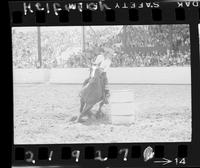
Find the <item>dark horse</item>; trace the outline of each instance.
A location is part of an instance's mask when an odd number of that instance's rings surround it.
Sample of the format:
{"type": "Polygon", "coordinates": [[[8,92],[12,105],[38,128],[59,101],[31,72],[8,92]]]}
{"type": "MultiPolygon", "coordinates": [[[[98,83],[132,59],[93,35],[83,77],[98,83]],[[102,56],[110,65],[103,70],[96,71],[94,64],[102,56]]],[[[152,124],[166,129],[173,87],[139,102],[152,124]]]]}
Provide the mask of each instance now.
{"type": "Polygon", "coordinates": [[[95,104],[100,102],[99,107],[98,114],[101,114],[101,107],[103,106],[104,102],[104,76],[102,75],[102,71],[100,68],[96,68],[92,67],[94,68],[90,68],[90,78],[87,80],[86,84],[83,85],[83,87],[80,92],[80,105],[81,103],[80,110],[80,114],[77,121],[80,122],[82,117],[88,114],[88,113],[92,108],[95,104]],[[91,74],[94,73],[93,77],[91,74]]]}

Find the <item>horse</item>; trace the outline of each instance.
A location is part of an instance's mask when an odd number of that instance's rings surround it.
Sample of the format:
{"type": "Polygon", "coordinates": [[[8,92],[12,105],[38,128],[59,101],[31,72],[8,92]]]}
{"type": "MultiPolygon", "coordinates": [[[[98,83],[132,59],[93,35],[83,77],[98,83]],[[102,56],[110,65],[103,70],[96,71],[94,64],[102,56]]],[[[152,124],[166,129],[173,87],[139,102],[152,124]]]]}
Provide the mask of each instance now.
{"type": "Polygon", "coordinates": [[[101,109],[104,103],[104,79],[102,74],[102,70],[100,68],[92,67],[90,69],[90,76],[84,83],[79,95],[80,97],[80,114],[77,120],[79,122],[80,122],[82,117],[86,115],[92,108],[95,104],[99,103],[98,115],[99,114],[100,115],[102,114],[101,109]]]}

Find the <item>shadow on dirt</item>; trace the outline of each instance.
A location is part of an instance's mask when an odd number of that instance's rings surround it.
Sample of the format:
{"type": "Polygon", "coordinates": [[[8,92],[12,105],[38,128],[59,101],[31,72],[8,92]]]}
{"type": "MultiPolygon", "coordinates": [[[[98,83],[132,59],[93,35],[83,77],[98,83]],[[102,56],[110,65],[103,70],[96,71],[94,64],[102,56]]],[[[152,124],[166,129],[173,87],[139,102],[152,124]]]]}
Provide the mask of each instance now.
{"type": "Polygon", "coordinates": [[[80,123],[84,125],[92,125],[107,124],[111,124],[110,116],[108,114],[101,112],[102,113],[98,113],[95,111],[90,111],[87,113],[88,114],[83,117],[82,118],[80,122],[77,121],[78,117],[79,116],[72,116],[69,120],[69,121],[72,125],[73,122],[74,124],[76,123],[80,123]]]}

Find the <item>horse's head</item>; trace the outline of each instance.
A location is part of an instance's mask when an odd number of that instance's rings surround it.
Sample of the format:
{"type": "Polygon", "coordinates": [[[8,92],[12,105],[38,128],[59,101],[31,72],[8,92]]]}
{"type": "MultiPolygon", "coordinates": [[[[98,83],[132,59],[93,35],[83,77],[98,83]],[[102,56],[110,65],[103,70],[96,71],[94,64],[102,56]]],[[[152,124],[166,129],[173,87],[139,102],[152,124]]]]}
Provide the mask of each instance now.
{"type": "Polygon", "coordinates": [[[84,86],[86,87],[83,87],[80,94],[81,98],[83,98],[86,103],[94,105],[95,104],[101,100],[102,100],[103,92],[103,88],[104,86],[102,84],[102,79],[104,78],[101,78],[102,71],[101,68],[99,68],[95,66],[94,66],[90,68],[90,78],[91,78],[88,83],[88,84],[84,86]]]}
{"type": "Polygon", "coordinates": [[[101,76],[101,75],[103,71],[101,68],[96,68],[95,72],[94,77],[98,77],[101,76]]]}
{"type": "Polygon", "coordinates": [[[90,76],[91,78],[98,77],[101,75],[103,71],[102,68],[96,67],[97,66],[92,66],[90,69],[90,76]]]}

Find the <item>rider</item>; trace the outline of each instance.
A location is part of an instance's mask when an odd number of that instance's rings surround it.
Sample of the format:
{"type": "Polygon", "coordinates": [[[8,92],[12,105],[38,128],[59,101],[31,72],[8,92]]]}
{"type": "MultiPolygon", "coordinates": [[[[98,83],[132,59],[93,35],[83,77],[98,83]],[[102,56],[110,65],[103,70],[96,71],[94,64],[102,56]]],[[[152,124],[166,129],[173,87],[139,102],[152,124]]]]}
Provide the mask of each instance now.
{"type": "MultiPolygon", "coordinates": [[[[103,93],[104,103],[107,104],[108,104],[108,98],[110,95],[108,85],[107,72],[111,64],[111,60],[109,59],[110,53],[110,49],[108,48],[104,48],[104,51],[106,51],[102,54],[97,56],[96,60],[93,63],[93,67],[94,65],[97,69],[98,68],[102,71],[102,75],[104,80],[103,79],[104,83],[104,95],[103,93]]],[[[89,79],[86,79],[83,85],[86,85],[89,81],[90,77],[89,79]]],[[[91,77],[95,76],[94,75],[94,73],[89,76],[91,77]]]]}
{"type": "Polygon", "coordinates": [[[104,50],[104,52],[105,50],[104,55],[101,55],[97,56],[97,57],[94,63],[96,66],[102,70],[102,73],[104,81],[104,103],[107,104],[108,104],[108,98],[110,95],[109,91],[108,84],[107,72],[111,64],[111,60],[109,58],[110,52],[109,54],[109,49],[105,48],[104,50]]]}

